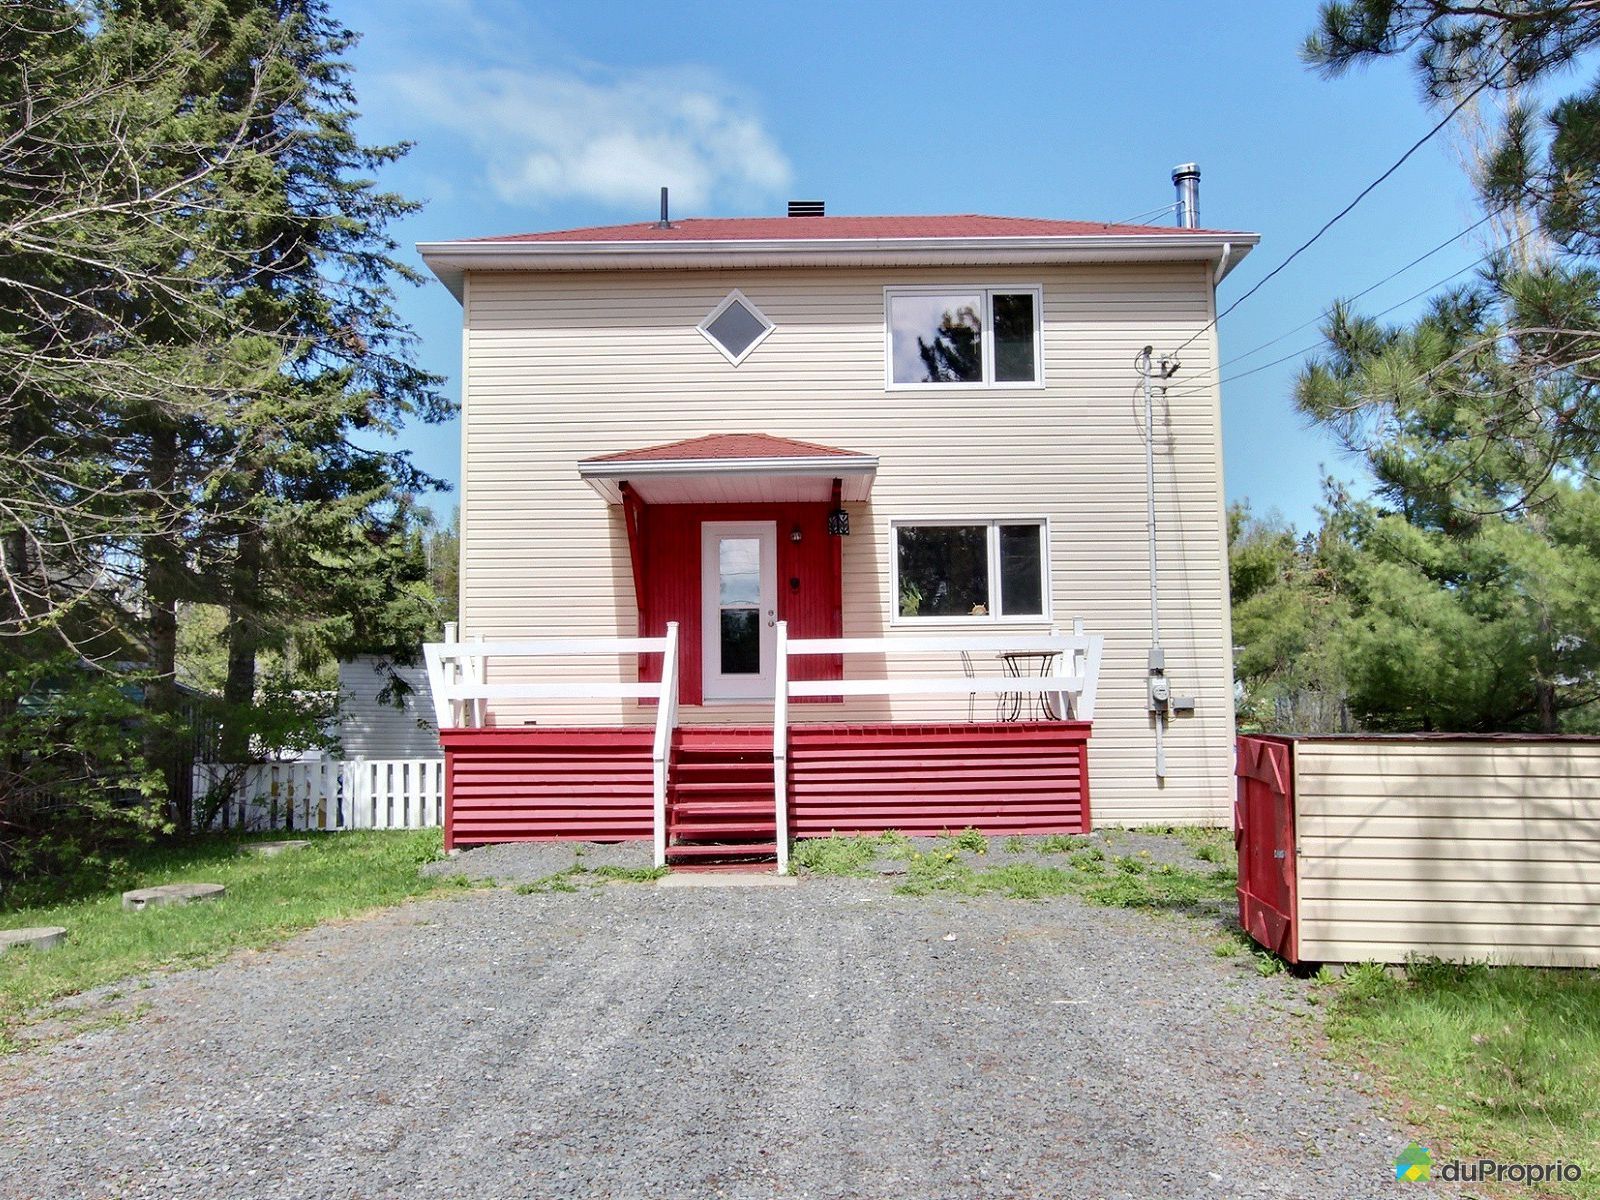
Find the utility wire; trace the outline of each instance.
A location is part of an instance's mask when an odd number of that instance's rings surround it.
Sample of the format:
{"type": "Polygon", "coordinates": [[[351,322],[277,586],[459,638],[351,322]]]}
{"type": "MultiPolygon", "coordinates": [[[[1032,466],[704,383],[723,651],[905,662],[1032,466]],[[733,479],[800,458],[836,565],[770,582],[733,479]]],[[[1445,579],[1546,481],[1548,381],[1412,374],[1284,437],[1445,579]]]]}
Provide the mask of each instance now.
{"type": "Polygon", "coordinates": [[[1143,218],[1156,216],[1173,211],[1181,206],[1178,201],[1161,207],[1149,210],[1114,223],[1121,225],[1130,224],[1142,220],[1143,218]]]}
{"type": "MultiPolygon", "coordinates": [[[[1499,210],[1490,213],[1374,283],[1345,299],[1352,303],[1370,294],[1481,227],[1493,218],[1499,210]]],[[[1220,366],[1225,367],[1244,360],[1323,320],[1325,313],[1319,315],[1253,348],[1223,361],[1220,366]]]]}
{"type": "Polygon", "coordinates": [[[1224,310],[1215,316],[1168,355],[1179,354],[1223,318],[1230,314],[1259,291],[1313,245],[1355,208],[1372,192],[1394,174],[1419,150],[1450,123],[1456,116],[1483,91],[1499,79],[1510,64],[1509,59],[1459,101],[1434,125],[1381,174],[1369,183],[1347,204],[1323,224],[1318,230],[1224,310]]]}
{"type": "MultiPolygon", "coordinates": [[[[1503,249],[1509,249],[1515,246],[1537,231],[1531,229],[1509,242],[1506,247],[1494,249],[1416,292],[1402,299],[1371,315],[1372,319],[1380,318],[1425,296],[1455,279],[1461,275],[1480,266],[1494,258],[1503,249]]],[[[1216,379],[1214,386],[1218,387],[1250,376],[1308,353],[1318,348],[1323,342],[1319,340],[1266,363],[1260,364],[1248,370],[1216,379]]],[[[1214,385],[1202,375],[1193,380],[1186,380],[1181,390],[1175,389],[1175,398],[1179,398],[1196,393],[1202,386],[1209,387],[1214,385]]],[[[1350,298],[1356,299],[1380,286],[1387,279],[1350,298]]],[[[1205,373],[1220,375],[1220,367],[1214,372],[1205,373]]],[[[1458,234],[1458,238],[1471,230],[1458,234]]],[[[1274,341],[1281,340],[1287,333],[1274,341]]],[[[1298,330],[1290,330],[1290,333],[1297,332],[1298,330]]],[[[1229,362],[1239,361],[1235,358],[1229,362]]],[[[1481,226],[1483,221],[1476,223],[1481,226]]],[[[1265,342],[1263,346],[1271,344],[1265,342]]],[[[1303,325],[1297,328],[1306,328],[1303,325]]]]}

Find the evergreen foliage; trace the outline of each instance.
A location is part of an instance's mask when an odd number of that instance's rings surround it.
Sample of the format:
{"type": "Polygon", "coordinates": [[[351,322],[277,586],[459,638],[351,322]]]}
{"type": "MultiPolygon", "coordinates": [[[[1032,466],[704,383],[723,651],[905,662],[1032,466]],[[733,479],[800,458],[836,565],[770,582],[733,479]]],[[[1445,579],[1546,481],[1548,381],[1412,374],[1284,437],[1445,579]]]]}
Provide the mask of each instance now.
{"type": "Polygon", "coordinates": [[[1591,83],[1566,97],[1554,94],[1556,73],[1588,64],[1600,40],[1600,10],[1590,3],[1525,0],[1481,6],[1441,0],[1362,0],[1324,4],[1304,57],[1329,75],[1388,56],[1411,58],[1430,101],[1452,105],[1482,96],[1497,115],[1477,183],[1490,215],[1528,211],[1550,252],[1529,253],[1522,236],[1505,241],[1478,280],[1438,295],[1416,321],[1387,326],[1335,303],[1324,327],[1326,350],[1304,365],[1294,401],[1368,470],[1375,488],[1364,500],[1331,486],[1320,530],[1302,541],[1239,517],[1231,529],[1235,618],[1246,719],[1281,729],[1296,696],[1337,696],[1339,717],[1377,730],[1552,731],[1593,729],[1600,687],[1600,368],[1600,275],[1586,259],[1599,248],[1600,84],[1591,83]]]}
{"type": "Polygon", "coordinates": [[[389,226],[415,204],[378,186],[374,176],[407,149],[361,143],[347,51],[356,39],[316,0],[0,0],[0,680],[0,875],[18,870],[24,842],[35,863],[88,844],[63,812],[140,815],[105,828],[188,827],[187,763],[205,730],[220,728],[222,753],[243,759],[316,738],[327,714],[293,700],[326,684],[335,657],[368,651],[407,663],[441,619],[425,549],[429,521],[412,497],[437,485],[388,441],[407,422],[444,420],[451,412],[435,378],[415,365],[412,332],[394,309],[393,285],[418,280],[396,257],[389,226]],[[202,695],[180,681],[180,613],[206,616],[183,640],[186,656],[207,662],[202,695]]]}

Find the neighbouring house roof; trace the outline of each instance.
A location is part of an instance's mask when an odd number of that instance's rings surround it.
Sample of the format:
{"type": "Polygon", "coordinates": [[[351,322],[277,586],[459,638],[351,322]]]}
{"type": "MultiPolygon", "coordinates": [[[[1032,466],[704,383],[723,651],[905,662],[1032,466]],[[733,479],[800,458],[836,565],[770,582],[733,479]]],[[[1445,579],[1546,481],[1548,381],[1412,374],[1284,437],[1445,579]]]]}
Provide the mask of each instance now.
{"type": "Polygon", "coordinates": [[[876,456],[762,433],[736,433],[713,435],[591,457],[577,463],[580,477],[609,503],[621,503],[624,482],[645,503],[701,503],[830,501],[834,479],[840,480],[844,501],[868,500],[878,464],[876,456]]]}
{"type": "Polygon", "coordinates": [[[1260,240],[1251,232],[965,214],[940,216],[869,216],[690,218],[675,220],[664,228],[653,222],[418,243],[425,262],[459,299],[467,271],[512,270],[644,269],[685,267],[994,265],[1089,261],[1214,261],[1219,280],[1260,240]]]}

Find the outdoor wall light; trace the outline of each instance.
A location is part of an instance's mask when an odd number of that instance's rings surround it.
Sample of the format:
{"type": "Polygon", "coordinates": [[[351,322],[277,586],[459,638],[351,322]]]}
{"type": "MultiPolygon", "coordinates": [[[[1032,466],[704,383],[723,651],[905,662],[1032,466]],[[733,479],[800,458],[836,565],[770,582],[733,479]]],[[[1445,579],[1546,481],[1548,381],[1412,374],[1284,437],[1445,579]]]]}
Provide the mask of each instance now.
{"type": "Polygon", "coordinates": [[[850,535],[850,522],[849,515],[843,508],[838,508],[829,513],[827,525],[829,535],[842,537],[850,535]]]}
{"type": "Polygon", "coordinates": [[[801,528],[797,526],[792,529],[790,536],[790,540],[795,543],[800,543],[803,539],[803,534],[801,528]]]}

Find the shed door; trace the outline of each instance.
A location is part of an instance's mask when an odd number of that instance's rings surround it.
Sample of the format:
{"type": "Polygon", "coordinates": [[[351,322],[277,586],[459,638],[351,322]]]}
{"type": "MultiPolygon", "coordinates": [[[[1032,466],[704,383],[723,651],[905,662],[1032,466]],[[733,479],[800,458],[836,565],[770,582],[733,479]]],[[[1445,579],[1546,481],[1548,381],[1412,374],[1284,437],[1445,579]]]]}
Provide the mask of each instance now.
{"type": "Polygon", "coordinates": [[[1259,943],[1290,961],[1298,961],[1293,743],[1245,735],[1237,739],[1235,829],[1238,852],[1238,892],[1241,926],[1259,943]]]}
{"type": "Polygon", "coordinates": [[[702,526],[702,644],[703,696],[707,700],[771,699],[774,695],[777,542],[775,521],[750,522],[705,522],[702,526]]]}

